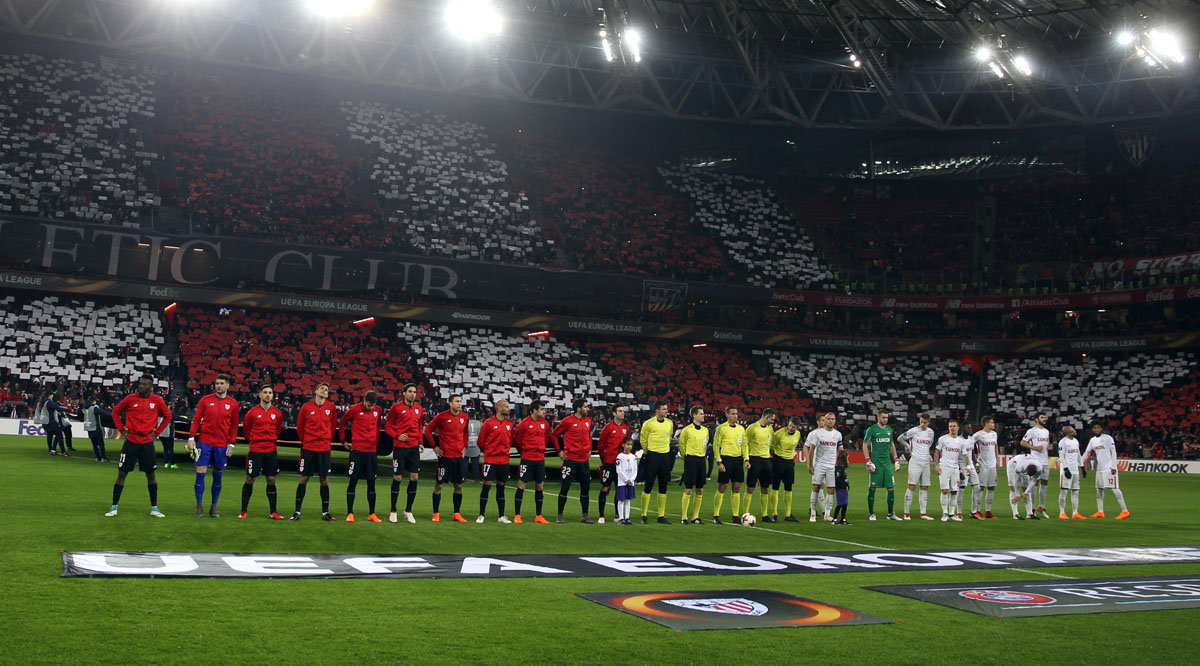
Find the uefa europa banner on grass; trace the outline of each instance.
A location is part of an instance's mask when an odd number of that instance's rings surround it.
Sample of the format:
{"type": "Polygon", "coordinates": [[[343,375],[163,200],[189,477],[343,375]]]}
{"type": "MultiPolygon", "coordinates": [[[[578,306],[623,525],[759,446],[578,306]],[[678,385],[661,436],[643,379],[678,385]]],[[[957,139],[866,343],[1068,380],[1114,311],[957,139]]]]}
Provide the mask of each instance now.
{"type": "Polygon", "coordinates": [[[1200,562],[1200,546],[1156,546],[1150,547],[1071,548],[964,550],[795,552],[722,554],[712,553],[635,555],[529,554],[472,555],[452,554],[300,554],[108,551],[64,551],[62,577],[281,578],[533,578],[693,576],[871,572],[1081,566],[1200,562]]]}

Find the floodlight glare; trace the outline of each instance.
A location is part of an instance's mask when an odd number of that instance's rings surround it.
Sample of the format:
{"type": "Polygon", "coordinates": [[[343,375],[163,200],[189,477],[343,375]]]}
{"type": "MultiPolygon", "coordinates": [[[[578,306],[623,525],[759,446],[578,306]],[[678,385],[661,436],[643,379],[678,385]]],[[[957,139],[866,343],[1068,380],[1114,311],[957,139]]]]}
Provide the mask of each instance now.
{"type": "Polygon", "coordinates": [[[1180,37],[1176,32],[1162,28],[1155,28],[1148,32],[1150,49],[1157,55],[1159,60],[1166,58],[1182,64],[1186,58],[1180,37]]]}
{"type": "Polygon", "coordinates": [[[988,64],[993,73],[999,78],[1004,78],[1004,73],[1002,69],[997,62],[991,60],[988,64]]]}
{"type": "Polygon", "coordinates": [[[1127,46],[1133,43],[1135,39],[1134,34],[1128,30],[1123,30],[1117,34],[1116,39],[1118,43],[1123,46],[1127,46]]]}
{"type": "Polygon", "coordinates": [[[446,23],[450,32],[459,38],[468,41],[499,34],[503,26],[503,15],[487,0],[452,0],[446,5],[445,16],[446,23]]]}
{"type": "Polygon", "coordinates": [[[1025,76],[1032,76],[1033,68],[1029,59],[1023,55],[1016,55],[1012,61],[1014,66],[1019,72],[1025,76]]]}
{"type": "Polygon", "coordinates": [[[622,35],[624,44],[627,48],[634,62],[641,62],[641,57],[640,49],[641,39],[639,31],[633,28],[627,28],[622,35]]]}
{"type": "Polygon", "coordinates": [[[336,18],[352,16],[363,13],[371,7],[371,0],[305,0],[306,7],[315,14],[324,18],[336,18]]]}
{"type": "Polygon", "coordinates": [[[979,46],[974,53],[976,58],[982,61],[986,61],[991,59],[993,55],[993,51],[991,47],[987,46],[979,46]]]}

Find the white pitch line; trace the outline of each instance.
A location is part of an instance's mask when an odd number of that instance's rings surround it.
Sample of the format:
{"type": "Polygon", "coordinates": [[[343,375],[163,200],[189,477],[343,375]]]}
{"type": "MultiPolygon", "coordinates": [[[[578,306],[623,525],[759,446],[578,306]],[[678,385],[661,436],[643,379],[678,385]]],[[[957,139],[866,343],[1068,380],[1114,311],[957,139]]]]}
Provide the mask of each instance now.
{"type": "Polygon", "coordinates": [[[1070,576],[1024,568],[1014,567],[1009,567],[1007,570],[1019,572],[1025,572],[1063,579],[1077,580],[1077,577],[1070,576]]]}

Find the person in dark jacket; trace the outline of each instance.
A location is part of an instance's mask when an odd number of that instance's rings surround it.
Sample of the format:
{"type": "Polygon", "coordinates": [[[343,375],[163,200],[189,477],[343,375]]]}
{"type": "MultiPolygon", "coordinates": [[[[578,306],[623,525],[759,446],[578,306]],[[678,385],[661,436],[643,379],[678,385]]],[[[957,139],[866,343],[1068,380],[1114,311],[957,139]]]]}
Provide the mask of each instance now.
{"type": "Polygon", "coordinates": [[[835,470],[836,506],[833,515],[834,519],[833,524],[838,525],[849,525],[846,516],[848,506],[849,490],[849,483],[847,471],[848,459],[847,452],[843,449],[838,452],[835,470]]]}
{"type": "Polygon", "coordinates": [[[84,426],[93,447],[96,462],[107,462],[104,434],[104,429],[101,423],[101,416],[111,418],[111,412],[104,410],[99,403],[100,397],[96,395],[88,398],[85,403],[84,416],[84,426]]]}

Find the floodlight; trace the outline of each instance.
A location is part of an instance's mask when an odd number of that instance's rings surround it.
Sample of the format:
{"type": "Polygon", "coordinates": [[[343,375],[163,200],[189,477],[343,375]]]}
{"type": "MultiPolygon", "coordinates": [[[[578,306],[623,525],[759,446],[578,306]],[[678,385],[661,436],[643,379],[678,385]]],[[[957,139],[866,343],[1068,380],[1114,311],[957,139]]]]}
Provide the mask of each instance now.
{"type": "Polygon", "coordinates": [[[315,14],[324,18],[335,18],[346,17],[363,13],[372,6],[371,0],[305,0],[306,7],[315,14]]]}
{"type": "Polygon", "coordinates": [[[449,31],[457,37],[467,41],[471,41],[485,37],[499,34],[503,26],[503,15],[487,0],[452,0],[446,5],[445,18],[449,31]]]}

